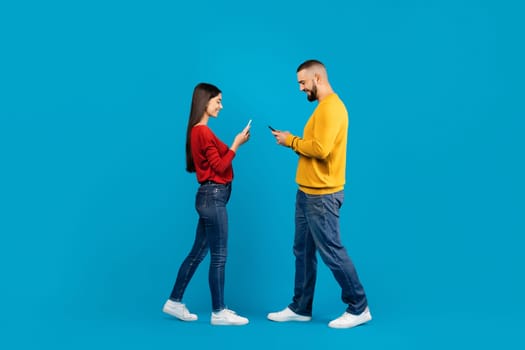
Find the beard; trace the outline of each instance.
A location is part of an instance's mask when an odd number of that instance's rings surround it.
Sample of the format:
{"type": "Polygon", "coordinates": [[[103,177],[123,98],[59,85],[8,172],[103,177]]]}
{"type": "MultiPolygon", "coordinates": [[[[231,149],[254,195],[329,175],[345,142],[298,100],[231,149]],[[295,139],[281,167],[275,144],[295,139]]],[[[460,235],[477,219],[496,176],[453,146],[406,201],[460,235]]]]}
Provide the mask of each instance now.
{"type": "Polygon", "coordinates": [[[318,99],[317,92],[317,86],[314,84],[311,90],[307,91],[307,97],[308,101],[312,102],[317,100],[318,99]]]}

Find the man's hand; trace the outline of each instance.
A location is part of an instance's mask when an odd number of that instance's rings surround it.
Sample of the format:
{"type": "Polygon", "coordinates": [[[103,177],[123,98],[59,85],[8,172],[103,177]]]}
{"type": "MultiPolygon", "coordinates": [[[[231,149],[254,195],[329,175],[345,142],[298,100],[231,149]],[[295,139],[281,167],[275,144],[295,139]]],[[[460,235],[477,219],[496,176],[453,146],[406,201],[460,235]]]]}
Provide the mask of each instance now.
{"type": "Polygon", "coordinates": [[[288,131],[281,131],[275,130],[277,131],[272,131],[272,133],[276,139],[277,143],[284,146],[285,145],[285,141],[288,135],[290,135],[290,132],[288,131]]]}

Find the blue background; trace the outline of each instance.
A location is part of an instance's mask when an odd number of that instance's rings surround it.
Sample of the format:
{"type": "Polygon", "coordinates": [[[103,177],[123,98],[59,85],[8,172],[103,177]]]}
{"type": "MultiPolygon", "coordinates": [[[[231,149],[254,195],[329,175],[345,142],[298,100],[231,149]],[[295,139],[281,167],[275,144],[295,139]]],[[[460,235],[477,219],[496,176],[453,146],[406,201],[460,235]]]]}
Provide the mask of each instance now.
{"type": "Polygon", "coordinates": [[[187,2],[147,1],[3,2],[0,6],[0,154],[1,308],[2,348],[165,348],[226,346],[234,348],[293,346],[303,348],[346,346],[356,348],[523,348],[524,305],[523,251],[525,241],[524,92],[523,6],[514,1],[303,1],[216,1],[187,2]],[[295,68],[309,57],[325,62],[333,87],[347,105],[351,118],[346,194],[341,219],[343,238],[367,291],[374,320],[366,326],[344,331],[330,330],[325,324],[345,311],[338,286],[325,265],[320,262],[313,319],[310,324],[277,324],[266,321],[266,313],[287,306],[293,293],[293,223],[296,156],[292,151],[276,146],[266,124],[299,134],[314,107],[297,88],[295,68]],[[223,90],[224,111],[209,126],[227,143],[253,118],[252,139],[241,148],[234,162],[236,177],[230,205],[230,234],[226,292],[226,304],[252,320],[247,327],[216,328],[209,325],[210,298],[207,283],[208,258],[193,277],[184,301],[201,317],[196,324],[180,323],[160,313],[181,263],[192,243],[197,216],[192,206],[197,185],[193,174],[184,171],[184,138],[193,86],[200,81],[213,82],[223,90]]]}

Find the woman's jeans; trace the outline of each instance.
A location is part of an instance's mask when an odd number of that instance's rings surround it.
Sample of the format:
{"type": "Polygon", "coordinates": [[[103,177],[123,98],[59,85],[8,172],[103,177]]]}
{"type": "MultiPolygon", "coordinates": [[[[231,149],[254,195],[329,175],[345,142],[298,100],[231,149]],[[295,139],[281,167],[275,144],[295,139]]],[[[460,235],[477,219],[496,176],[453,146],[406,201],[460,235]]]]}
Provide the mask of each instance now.
{"type": "Polygon", "coordinates": [[[189,254],[183,262],[179,270],[170,298],[171,300],[180,302],[188,284],[200,263],[204,259],[209,249],[211,253],[211,257],[209,271],[209,285],[211,293],[213,311],[219,311],[225,308],[224,297],[225,266],[227,254],[228,222],[226,206],[231,194],[231,184],[226,185],[210,183],[200,185],[196,197],[196,207],[199,217],[194,244],[189,254]]]}
{"type": "Polygon", "coordinates": [[[346,311],[352,314],[360,314],[367,307],[367,301],[364,290],[360,282],[355,268],[340,239],[339,216],[339,211],[344,199],[344,191],[323,195],[311,195],[298,190],[296,197],[294,252],[296,258],[295,267],[295,285],[293,302],[288,306],[291,310],[300,315],[311,316],[315,285],[316,281],[317,266],[316,249],[323,261],[331,271],[342,290],[342,301],[348,305],[346,311]]]}

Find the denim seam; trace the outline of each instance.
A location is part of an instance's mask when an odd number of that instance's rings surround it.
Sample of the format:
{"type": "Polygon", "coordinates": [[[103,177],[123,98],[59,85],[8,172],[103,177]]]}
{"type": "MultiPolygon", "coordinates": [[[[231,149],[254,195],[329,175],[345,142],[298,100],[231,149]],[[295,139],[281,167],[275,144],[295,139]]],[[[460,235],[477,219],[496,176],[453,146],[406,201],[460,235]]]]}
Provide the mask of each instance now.
{"type": "Polygon", "coordinates": [[[206,245],[206,241],[203,241],[197,252],[200,253],[195,255],[195,258],[192,259],[189,265],[183,280],[183,282],[179,292],[180,294],[180,300],[182,300],[183,295],[189,283],[190,279],[190,273],[192,270],[195,263],[199,258],[202,254],[202,250],[203,252],[204,248],[202,248],[206,245]]]}

